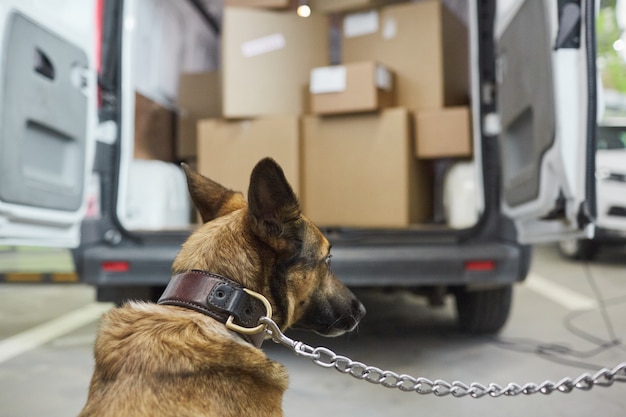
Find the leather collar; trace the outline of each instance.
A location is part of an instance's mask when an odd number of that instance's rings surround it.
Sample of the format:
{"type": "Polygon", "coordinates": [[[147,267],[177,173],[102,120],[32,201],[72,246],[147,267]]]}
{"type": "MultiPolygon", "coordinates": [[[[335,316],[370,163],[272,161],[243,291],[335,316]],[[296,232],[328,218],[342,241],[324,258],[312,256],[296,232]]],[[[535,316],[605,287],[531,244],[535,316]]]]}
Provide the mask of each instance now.
{"type": "MultiPolygon", "coordinates": [[[[230,279],[219,275],[204,271],[193,270],[183,273],[174,275],[158,301],[162,305],[173,305],[194,310],[211,317],[225,324],[232,330],[228,325],[229,319],[236,325],[248,329],[256,327],[260,317],[267,314],[266,307],[261,300],[249,294],[241,285],[230,279]]],[[[242,338],[257,347],[261,346],[265,336],[264,330],[253,334],[245,334],[241,332],[236,332],[242,338]]]]}

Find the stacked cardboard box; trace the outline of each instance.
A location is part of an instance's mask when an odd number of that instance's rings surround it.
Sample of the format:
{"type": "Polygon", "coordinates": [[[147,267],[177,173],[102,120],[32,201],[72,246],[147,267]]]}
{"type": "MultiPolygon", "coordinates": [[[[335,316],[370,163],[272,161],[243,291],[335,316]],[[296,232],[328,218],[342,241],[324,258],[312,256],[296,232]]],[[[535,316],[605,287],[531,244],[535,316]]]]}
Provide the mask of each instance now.
{"type": "Polygon", "coordinates": [[[199,122],[198,127],[199,140],[198,145],[198,170],[202,174],[233,190],[243,192],[246,196],[251,172],[256,163],[261,159],[267,156],[274,158],[282,167],[286,177],[295,193],[300,194],[300,156],[301,152],[300,139],[300,120],[298,116],[283,115],[244,120],[206,119],[199,122]]]}
{"type": "MultiPolygon", "coordinates": [[[[464,27],[437,0],[426,0],[419,3],[396,4],[344,16],[341,65],[329,66],[328,21],[320,15],[304,19],[294,13],[251,7],[225,7],[222,43],[221,116],[202,119],[197,124],[198,170],[233,189],[246,192],[251,169],[261,157],[271,156],[280,163],[295,191],[299,194],[305,214],[321,226],[397,228],[427,221],[432,218],[432,174],[428,159],[471,154],[467,100],[467,38],[464,27]]],[[[362,9],[385,1],[348,0],[335,2],[344,10],[362,9]]]]}
{"type": "Polygon", "coordinates": [[[416,150],[418,158],[433,158],[471,156],[468,144],[471,137],[467,122],[458,115],[459,109],[448,111],[448,107],[466,106],[468,102],[469,84],[467,27],[438,0],[426,0],[418,3],[399,4],[346,15],[343,20],[342,59],[344,63],[356,62],[366,59],[374,59],[390,68],[396,74],[397,104],[410,110],[415,119],[418,131],[415,139],[418,144],[416,150]],[[441,146],[442,133],[437,130],[460,122],[465,124],[455,132],[457,136],[444,138],[447,146],[441,146]],[[429,123],[428,127],[420,129],[420,122],[429,123]],[[428,149],[428,153],[422,153],[421,149],[428,149]]]}
{"type": "Polygon", "coordinates": [[[390,68],[397,76],[397,104],[414,112],[423,109],[434,109],[452,105],[461,105],[467,103],[468,86],[467,35],[465,25],[453,15],[447,9],[439,0],[426,0],[421,2],[394,5],[368,11],[346,15],[343,20],[342,63],[358,62],[363,60],[374,59],[390,68]]]}
{"type": "Polygon", "coordinates": [[[395,74],[396,90],[396,103],[410,111],[414,127],[412,133],[414,154],[420,161],[432,161],[432,195],[433,221],[438,222],[443,221],[442,200],[443,177],[451,158],[467,158],[472,156],[471,112],[469,106],[469,71],[467,26],[439,0],[425,0],[417,3],[398,4],[347,14],[343,17],[341,58],[344,65],[372,58],[388,67],[395,74]]]}
{"type": "Polygon", "coordinates": [[[311,108],[313,115],[305,117],[303,123],[303,204],[305,213],[317,224],[325,226],[399,228],[426,221],[430,215],[430,193],[425,166],[414,157],[410,114],[406,108],[395,107],[394,73],[374,60],[314,69],[311,74],[311,108]]]}
{"type": "Polygon", "coordinates": [[[237,191],[247,192],[250,173],[256,162],[266,156],[274,158],[282,167],[295,192],[300,193],[300,167],[301,149],[300,117],[308,110],[308,81],[311,68],[328,63],[327,24],[324,16],[316,16],[305,19],[298,16],[292,11],[279,11],[270,9],[288,7],[294,2],[284,1],[229,1],[224,11],[222,41],[221,115],[199,120],[197,127],[198,170],[203,174],[237,191]],[[234,4],[249,7],[229,7],[234,4]]]}
{"type": "Polygon", "coordinates": [[[447,157],[467,157],[472,155],[471,140],[471,114],[468,106],[458,106],[439,109],[417,111],[416,116],[416,123],[415,142],[416,156],[423,159],[433,159],[447,157]]]}
{"type": "Polygon", "coordinates": [[[394,95],[395,93],[393,75],[388,68],[371,61],[358,63],[315,68],[311,72],[310,86],[311,100],[311,114],[336,114],[379,110],[383,108],[394,106],[395,100],[394,95]]]}
{"type": "Polygon", "coordinates": [[[316,223],[326,226],[398,228],[425,221],[430,217],[431,204],[428,175],[423,164],[414,157],[411,136],[411,125],[408,111],[403,108],[391,108],[378,113],[354,114],[337,117],[326,117],[308,116],[303,119],[303,164],[304,212],[316,223]]]}
{"type": "Polygon", "coordinates": [[[304,19],[291,12],[280,12],[251,8],[227,7],[224,12],[222,39],[223,107],[224,116],[230,118],[258,117],[279,114],[299,115],[306,112],[308,98],[307,89],[311,68],[328,64],[327,22],[325,17],[316,15],[304,19]]]}

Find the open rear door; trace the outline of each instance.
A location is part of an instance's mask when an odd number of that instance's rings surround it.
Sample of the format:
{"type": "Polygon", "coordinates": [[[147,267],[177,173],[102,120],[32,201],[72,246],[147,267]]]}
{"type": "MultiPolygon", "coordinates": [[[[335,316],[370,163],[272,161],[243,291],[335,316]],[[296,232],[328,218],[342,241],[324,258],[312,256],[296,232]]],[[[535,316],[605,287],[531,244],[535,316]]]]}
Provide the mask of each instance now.
{"type": "Polygon", "coordinates": [[[502,205],[504,213],[515,221],[520,242],[531,243],[587,235],[593,232],[592,220],[595,206],[594,153],[593,136],[596,123],[596,87],[594,33],[594,8],[584,0],[573,1],[533,0],[513,0],[505,2],[498,1],[496,7],[505,6],[496,13],[495,40],[497,83],[497,102],[500,124],[499,138],[502,166],[502,205]]]}
{"type": "Polygon", "coordinates": [[[26,2],[15,0],[0,3],[0,245],[37,245],[74,247],[79,244],[81,222],[86,205],[85,200],[88,176],[91,171],[94,141],[96,82],[94,63],[93,5],[91,1],[64,1],[60,7],[57,2],[26,2]],[[76,22],[76,13],[81,13],[83,17],[76,22]],[[71,7],[74,2],[78,8],[71,7]]]}

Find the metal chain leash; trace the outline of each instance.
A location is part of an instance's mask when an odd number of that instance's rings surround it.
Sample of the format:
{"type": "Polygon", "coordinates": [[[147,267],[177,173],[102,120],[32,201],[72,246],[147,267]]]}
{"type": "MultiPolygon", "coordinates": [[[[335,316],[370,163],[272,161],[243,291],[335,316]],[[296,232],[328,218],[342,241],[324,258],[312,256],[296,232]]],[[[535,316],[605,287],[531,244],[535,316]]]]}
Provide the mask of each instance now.
{"type": "Polygon", "coordinates": [[[289,348],[298,355],[309,358],[316,364],[325,368],[333,368],[342,373],[347,374],[357,379],[362,380],[388,388],[396,388],[405,392],[415,392],[422,395],[431,394],[438,396],[444,396],[481,398],[487,395],[491,397],[527,395],[539,393],[547,395],[553,392],[570,393],[576,389],[586,391],[591,390],[594,386],[607,387],[612,386],[614,382],[626,382],[626,362],[621,363],[612,369],[602,369],[593,374],[585,373],[574,379],[566,377],[557,382],[547,381],[540,384],[528,383],[521,385],[512,382],[503,387],[497,384],[492,383],[486,386],[475,382],[468,385],[462,382],[456,381],[450,383],[438,379],[434,381],[421,377],[416,378],[412,376],[382,369],[352,360],[348,357],[335,354],[332,350],[322,347],[312,347],[299,341],[295,341],[284,335],[274,321],[267,317],[262,317],[259,322],[265,326],[265,332],[277,343],[289,348]]]}

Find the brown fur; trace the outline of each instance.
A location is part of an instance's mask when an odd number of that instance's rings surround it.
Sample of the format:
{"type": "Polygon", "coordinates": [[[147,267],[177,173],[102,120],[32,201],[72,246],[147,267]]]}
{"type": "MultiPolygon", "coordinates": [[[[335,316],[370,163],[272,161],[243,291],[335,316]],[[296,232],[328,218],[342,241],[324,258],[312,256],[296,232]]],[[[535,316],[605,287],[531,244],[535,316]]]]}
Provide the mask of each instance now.
{"type": "MultiPolygon", "coordinates": [[[[95,344],[95,367],[86,404],[79,416],[252,416],[282,416],[282,396],[289,382],[283,367],[267,358],[262,351],[245,342],[214,319],[188,309],[142,302],[130,302],[104,315],[95,344]]],[[[330,243],[314,224],[301,214],[298,202],[278,165],[270,159],[264,159],[256,166],[252,173],[247,204],[242,194],[231,191],[185,167],[191,196],[205,223],[185,242],[173,264],[173,273],[199,269],[226,276],[267,297],[274,310],[273,318],[282,329],[295,326],[331,336],[338,335],[355,327],[366,311],[354,296],[332,273],[329,266],[330,243]]]]}

